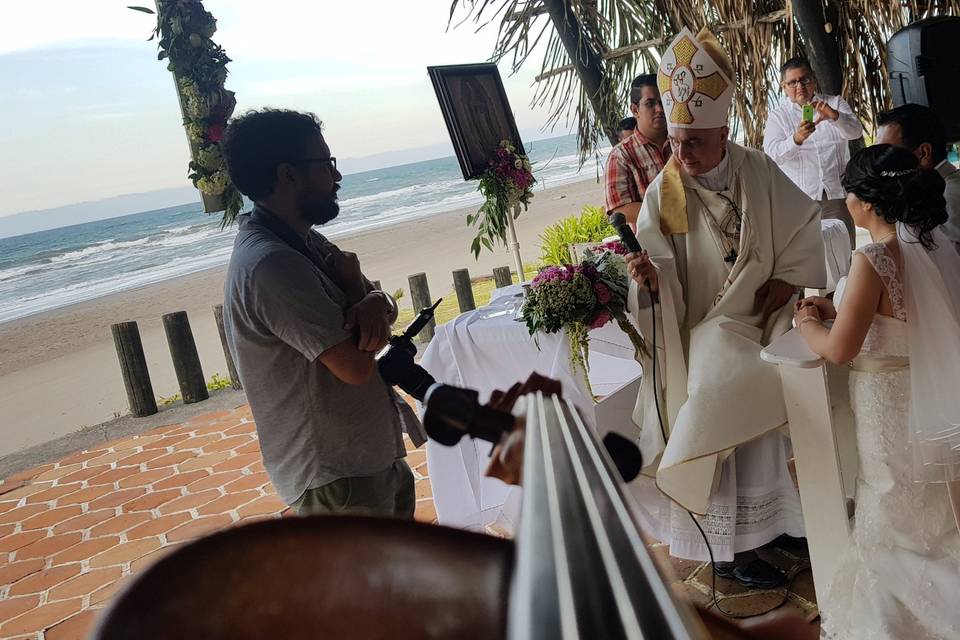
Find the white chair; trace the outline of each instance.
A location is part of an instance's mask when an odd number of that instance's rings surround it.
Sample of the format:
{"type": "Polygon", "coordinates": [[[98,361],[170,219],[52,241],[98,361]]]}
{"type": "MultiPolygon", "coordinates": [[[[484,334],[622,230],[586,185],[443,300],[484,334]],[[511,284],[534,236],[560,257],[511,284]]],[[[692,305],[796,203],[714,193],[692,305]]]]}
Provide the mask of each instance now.
{"type": "MultiPolygon", "coordinates": [[[[775,340],[760,353],[764,361],[778,365],[787,412],[815,588],[818,596],[823,597],[849,540],[850,525],[847,510],[847,499],[853,492],[858,463],[853,417],[849,407],[845,369],[831,366],[809,349],[799,332],[793,329],[775,340]]],[[[849,241],[844,230],[844,240],[849,241]]]]}
{"type": "Polygon", "coordinates": [[[821,291],[821,295],[834,291],[839,280],[848,274],[852,257],[852,250],[846,225],[842,221],[834,219],[821,220],[821,229],[825,252],[827,279],[827,287],[821,291]]]}

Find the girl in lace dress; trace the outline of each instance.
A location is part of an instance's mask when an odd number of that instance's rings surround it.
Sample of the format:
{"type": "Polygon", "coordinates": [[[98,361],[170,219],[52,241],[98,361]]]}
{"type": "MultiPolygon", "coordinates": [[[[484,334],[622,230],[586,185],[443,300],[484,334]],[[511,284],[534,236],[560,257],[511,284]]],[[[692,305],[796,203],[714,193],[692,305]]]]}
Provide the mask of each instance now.
{"type": "Polygon", "coordinates": [[[936,171],[920,169],[911,152],[884,144],[862,150],[849,162],[844,178],[848,207],[857,226],[869,230],[872,242],[854,252],[850,274],[836,293],[837,307],[826,298],[808,298],[797,303],[796,324],[812,350],[835,364],[850,364],[850,401],[855,415],[860,464],[857,486],[855,520],[848,548],[827,593],[819,595],[824,637],[849,640],[960,638],[960,536],[952,496],[960,496],[960,452],[960,312],[960,291],[949,292],[960,275],[957,260],[941,254],[940,249],[952,249],[938,228],[947,218],[943,195],[944,183],[936,171]],[[830,329],[821,320],[834,320],[830,329]]]}

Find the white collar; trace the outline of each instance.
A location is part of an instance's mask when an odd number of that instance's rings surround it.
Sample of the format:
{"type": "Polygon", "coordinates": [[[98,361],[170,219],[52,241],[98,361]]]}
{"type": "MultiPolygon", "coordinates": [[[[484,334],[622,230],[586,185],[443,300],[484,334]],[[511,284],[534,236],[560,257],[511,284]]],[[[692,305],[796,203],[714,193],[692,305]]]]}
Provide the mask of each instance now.
{"type": "Polygon", "coordinates": [[[696,176],[690,176],[701,186],[709,190],[718,192],[729,189],[729,174],[730,156],[729,149],[727,149],[723,158],[718,165],[706,173],[696,176]]]}

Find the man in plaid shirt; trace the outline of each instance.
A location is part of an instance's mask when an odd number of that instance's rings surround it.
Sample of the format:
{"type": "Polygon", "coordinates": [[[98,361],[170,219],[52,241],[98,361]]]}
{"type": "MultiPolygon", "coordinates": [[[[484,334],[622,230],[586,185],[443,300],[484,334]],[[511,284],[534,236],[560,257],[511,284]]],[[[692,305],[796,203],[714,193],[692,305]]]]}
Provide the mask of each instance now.
{"type": "Polygon", "coordinates": [[[631,86],[631,98],[630,111],[636,119],[635,133],[613,148],[608,159],[605,175],[606,211],[610,213],[615,210],[622,212],[629,223],[635,223],[647,188],[664,166],[670,155],[670,149],[667,139],[666,120],[661,101],[655,74],[647,74],[636,77],[631,86]]]}

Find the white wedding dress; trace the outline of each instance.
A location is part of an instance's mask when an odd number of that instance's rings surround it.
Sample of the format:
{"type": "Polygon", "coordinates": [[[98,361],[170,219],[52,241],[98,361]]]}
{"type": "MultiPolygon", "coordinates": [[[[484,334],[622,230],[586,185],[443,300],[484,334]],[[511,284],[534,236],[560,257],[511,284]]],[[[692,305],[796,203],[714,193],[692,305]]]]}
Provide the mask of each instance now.
{"type": "Polygon", "coordinates": [[[865,255],[881,277],[892,303],[895,317],[875,315],[859,355],[850,366],[850,400],[855,416],[860,465],[857,481],[855,522],[848,547],[827,593],[820,600],[823,637],[838,640],[914,640],[960,638],[960,537],[944,483],[914,483],[909,423],[910,379],[907,320],[901,283],[895,261],[882,244],[871,244],[857,250],[865,255]]]}

